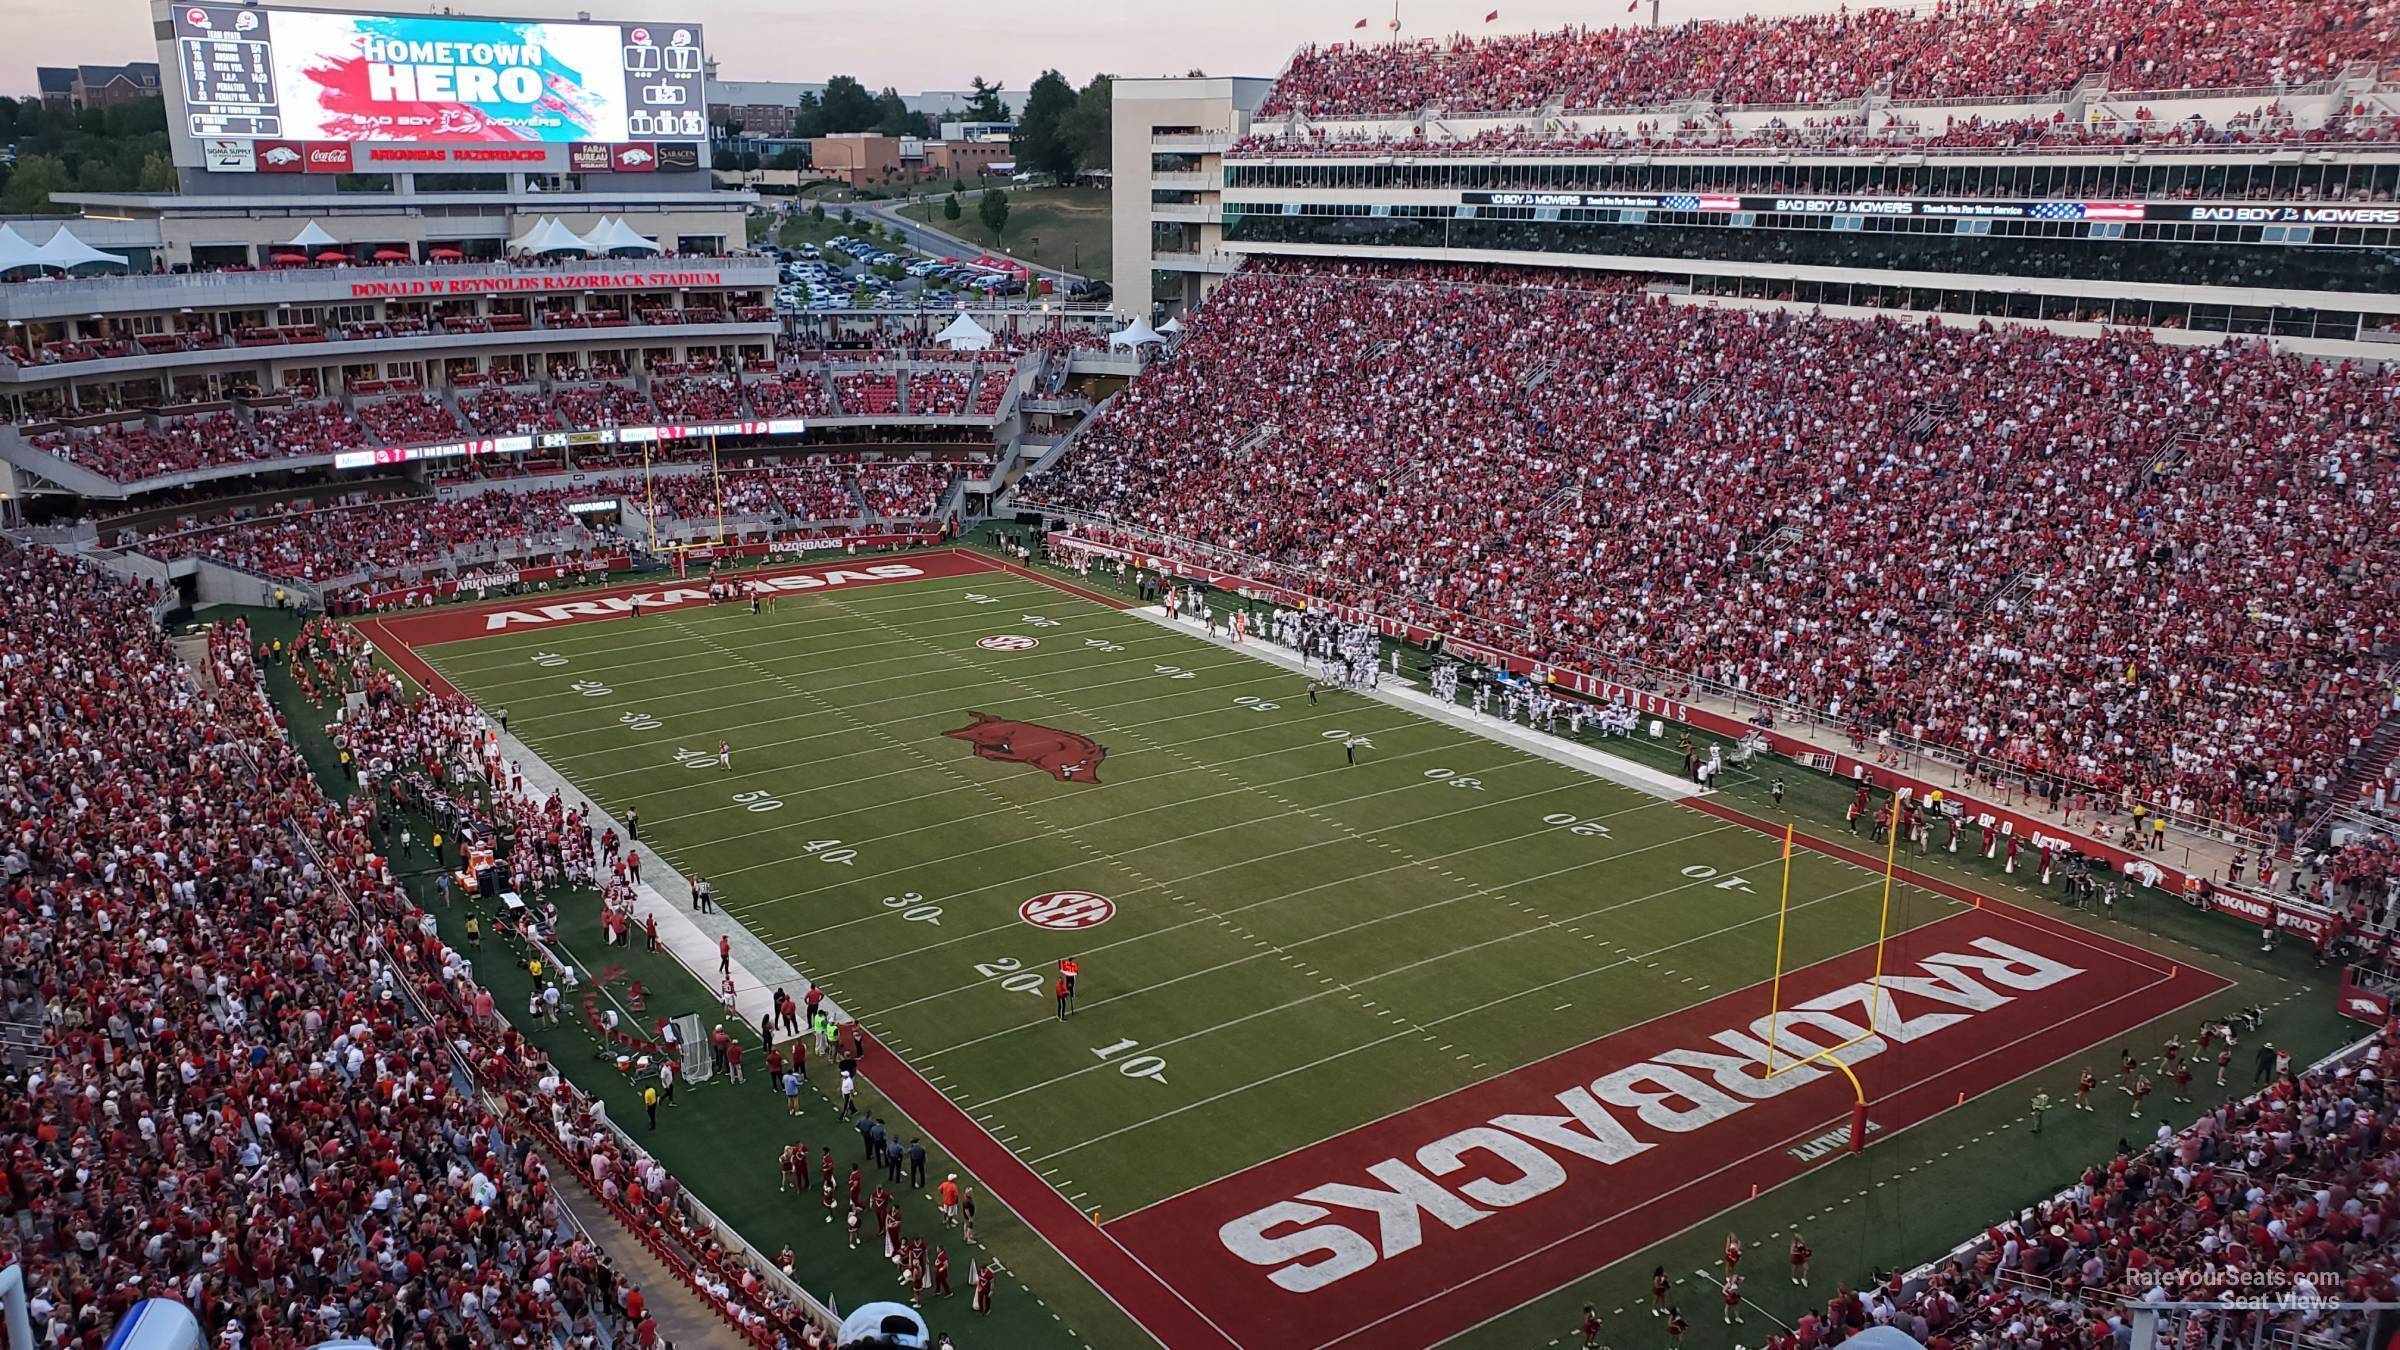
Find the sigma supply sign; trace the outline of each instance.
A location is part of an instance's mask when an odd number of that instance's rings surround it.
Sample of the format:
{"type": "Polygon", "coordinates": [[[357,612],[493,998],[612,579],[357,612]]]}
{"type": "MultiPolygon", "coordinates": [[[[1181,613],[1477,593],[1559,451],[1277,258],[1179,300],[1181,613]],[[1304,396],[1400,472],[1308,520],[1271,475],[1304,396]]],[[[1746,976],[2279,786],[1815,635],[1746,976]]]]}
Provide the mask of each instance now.
{"type": "Polygon", "coordinates": [[[1021,920],[1035,927],[1056,931],[1078,931],[1098,926],[1114,916],[1117,907],[1107,898],[1090,892],[1062,891],[1035,896],[1022,904],[1019,911],[1021,920]]]}
{"type": "Polygon", "coordinates": [[[389,15],[207,4],[174,10],[178,71],[192,137],[457,146],[699,139],[707,132],[700,29],[693,25],[537,21],[440,15],[389,15]]]}

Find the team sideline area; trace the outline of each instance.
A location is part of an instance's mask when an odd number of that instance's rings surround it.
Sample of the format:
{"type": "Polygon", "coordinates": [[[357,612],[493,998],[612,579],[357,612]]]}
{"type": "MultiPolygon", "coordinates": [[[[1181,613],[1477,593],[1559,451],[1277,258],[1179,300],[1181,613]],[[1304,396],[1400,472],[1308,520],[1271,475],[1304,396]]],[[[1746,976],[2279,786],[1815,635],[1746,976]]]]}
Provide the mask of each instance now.
{"type": "MultiPolygon", "coordinates": [[[[707,930],[686,997],[730,1002],[752,1080],[762,1076],[757,1011],[813,988],[863,1032],[875,1095],[933,1130],[975,1184],[1017,1211],[977,1255],[1064,1277],[1028,1285],[1094,1345],[1139,1324],[1175,1344],[1509,1344],[1593,1301],[1637,1314],[1661,1265],[1680,1311],[1717,1327],[1725,1229],[1770,1246],[1839,1244],[1851,1285],[1973,1235],[1958,1199],[1995,1214],[2035,1198],[2039,1169],[1947,1170],[1959,1153],[2053,1151],[2067,1173],[2118,1136],[2179,1122],[2222,1069],[2201,1027],[2270,1004],[2286,1045],[2331,1046],[2335,1020],[2296,1002],[2288,971],[2180,906],[2109,887],[2105,919],[2058,905],[2047,855],[1983,861],[1978,833],[1847,823],[1849,790],[1662,727],[1621,735],[1562,709],[1542,734],[1492,704],[1460,726],[1381,695],[1445,684],[1422,649],[1375,644],[1376,689],[1319,682],[1255,634],[1291,631],[1293,613],[1216,594],[1208,626],[1096,577],[950,549],[369,620],[365,631],[434,695],[398,723],[358,722],[341,733],[368,760],[491,755],[497,776],[593,803],[603,873],[611,847],[644,855],[642,911],[662,889],[707,930]],[[2030,1134],[2034,1093],[2065,1107],[2087,1067],[2107,1080],[2096,1110],[2030,1134]],[[1576,738],[1627,767],[1604,777],[1535,751],[1576,738]],[[1674,771],[1687,747],[1724,766],[1706,793],[1674,771]],[[1856,1095],[1839,1057],[1870,1100],[1865,1153],[1847,1153],[1856,1095]],[[658,876],[708,886],[710,915],[658,876]]],[[[654,1037],[656,1014],[626,1000],[647,946],[641,926],[584,919],[558,956],[583,972],[555,1035],[601,1063],[654,1037]]],[[[685,1090],[710,1112],[662,1125],[663,1154],[712,1205],[772,1176],[777,1148],[718,1118],[731,1095],[771,1123],[787,1109],[776,1088],[719,1079],[685,1090]]],[[[839,1067],[810,1061],[797,1140],[853,1163],[855,1118],[838,1118],[839,1067]]],[[[1826,1297],[1776,1277],[1738,1291],[1762,1323],[1795,1322],[1826,1297]]],[[[801,1194],[764,1207],[755,1240],[825,1227],[813,1170],[801,1194]]]]}

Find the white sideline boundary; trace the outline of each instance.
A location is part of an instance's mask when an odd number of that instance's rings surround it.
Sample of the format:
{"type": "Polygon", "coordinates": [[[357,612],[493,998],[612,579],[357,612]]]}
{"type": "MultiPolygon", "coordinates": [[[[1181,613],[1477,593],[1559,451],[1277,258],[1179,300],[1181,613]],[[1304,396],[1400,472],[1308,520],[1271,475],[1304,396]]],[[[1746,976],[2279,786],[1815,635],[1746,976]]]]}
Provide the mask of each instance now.
{"type": "MultiPolygon", "coordinates": [[[[1468,708],[1436,698],[1408,682],[1387,677],[1371,690],[1328,687],[1328,692],[1352,694],[1398,708],[1422,718],[1661,799],[1675,801],[1714,793],[1682,778],[1582,744],[1478,714],[1468,708]]],[[[1304,658],[1286,646],[1258,636],[1237,644],[1188,618],[1168,618],[1162,605],[1151,604],[1121,611],[1164,628],[1311,679],[1304,658]]]]}
{"type": "MultiPolygon", "coordinates": [[[[774,989],[782,988],[796,1000],[805,994],[811,981],[718,904],[708,914],[693,911],[691,881],[648,840],[628,840],[627,848],[641,848],[646,854],[642,881],[635,889],[635,919],[656,914],[661,946],[711,994],[697,1011],[711,1022],[722,1020],[722,1006],[715,996],[723,976],[717,974],[717,938],[729,937],[736,1009],[751,1030],[772,1010],[774,989]]],[[[505,758],[519,768],[529,791],[545,798],[554,789],[568,807],[579,807],[596,834],[612,828],[622,839],[629,835],[625,823],[601,807],[512,733],[499,733],[505,758]]],[[[852,1020],[827,993],[823,1004],[838,1024],[852,1020]]]]}

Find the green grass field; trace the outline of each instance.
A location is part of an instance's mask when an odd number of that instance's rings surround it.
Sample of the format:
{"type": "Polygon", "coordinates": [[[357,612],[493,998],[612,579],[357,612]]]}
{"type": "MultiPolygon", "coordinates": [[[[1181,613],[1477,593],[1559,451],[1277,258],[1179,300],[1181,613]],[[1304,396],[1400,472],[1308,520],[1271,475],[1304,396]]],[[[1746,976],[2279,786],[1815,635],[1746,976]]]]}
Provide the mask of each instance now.
{"type": "MultiPolygon", "coordinates": [[[[418,653],[618,818],[638,807],[645,841],[683,873],[708,876],[727,911],[821,985],[1079,1208],[1116,1217],[1441,1095],[1767,978],[1775,961],[1780,840],[1389,704],[1335,692],[1311,701],[1299,675],[1021,577],[991,573],[777,597],[759,616],[733,604],[447,643],[418,653]],[[1089,736],[1106,758],[1064,781],[1032,765],[983,759],[958,737],[975,713],[1089,736]],[[1032,897],[1071,890],[1108,897],[1115,915],[1095,928],[1054,932],[1019,917],[1032,897]],[[1045,972],[1071,954],[1083,968],[1076,1016],[1055,1018],[1045,972]],[[1033,650],[986,650],[977,641],[1000,634],[1038,639],[1033,650]],[[720,740],[733,746],[730,772],[712,763],[720,740]]],[[[2022,1164],[1931,1185],[1904,1174],[1872,1148],[1856,1166],[1891,1170],[1851,1209],[1857,1173],[1825,1168],[1752,1205],[1739,1221],[1757,1242],[1806,1216],[1843,1269],[1934,1253],[2105,1151],[2116,1127],[2073,1122],[2022,1148],[2022,1164]]],[[[1886,907],[1882,877],[1851,863],[1804,851],[1791,861],[1790,969],[1872,944],[1886,907]]],[[[1134,1344],[1140,1333],[1041,1243],[1001,1215],[990,1238],[1058,1320],[1010,1315],[992,1326],[1005,1343],[1134,1344]]],[[[764,1244],[817,1225],[743,1193],[742,1177],[770,1177],[780,1110],[763,1093],[718,1142],[668,1162],[764,1244]]],[[[1470,1334],[1473,1345],[1550,1344],[1586,1297],[1620,1307],[1647,1284],[1650,1253],[1470,1334]]],[[[2237,964],[2241,941],[2202,928],[2187,947],[2150,933],[2134,938],[2240,982],[2221,1005],[2284,994],[2289,975],[2237,964]]],[[[2016,1126],[2029,1087],[1942,1117],[1908,1136],[1908,1162],[2016,1126]]],[[[1895,934],[1954,915],[1959,901],[1902,884],[1887,911],[1895,934]]],[[[1838,830],[1838,784],[1798,783],[1791,810],[1819,831],[1838,830]]],[[[1679,1273],[1706,1259],[1716,1231],[1678,1238],[1654,1255],[1679,1273]]],[[[1759,783],[1737,774],[1727,790],[1746,809],[1769,815],[1759,783]]],[[[1619,742],[1655,768],[1672,752],[1619,742]]]]}
{"type": "Polygon", "coordinates": [[[1110,279],[1110,198],[1106,188],[1008,188],[1011,210],[1003,236],[994,236],[978,217],[976,197],[962,197],[962,218],[950,221],[942,213],[941,197],[900,208],[902,214],[997,252],[1003,246],[1018,258],[1042,267],[1071,271],[1103,281],[1110,279]]]}

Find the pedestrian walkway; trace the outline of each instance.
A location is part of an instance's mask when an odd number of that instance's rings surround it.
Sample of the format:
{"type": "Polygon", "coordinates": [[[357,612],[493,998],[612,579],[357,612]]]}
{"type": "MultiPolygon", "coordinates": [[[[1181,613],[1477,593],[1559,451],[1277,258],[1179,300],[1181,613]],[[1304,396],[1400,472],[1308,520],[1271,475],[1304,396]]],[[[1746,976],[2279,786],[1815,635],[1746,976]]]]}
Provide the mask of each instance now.
{"type": "Polygon", "coordinates": [[[729,1343],[734,1328],[714,1312],[691,1285],[675,1276],[582,1182],[571,1166],[554,1157],[550,1175],[563,1200],[626,1283],[642,1292],[646,1311],[657,1323],[661,1344],[684,1350],[729,1343]]]}

